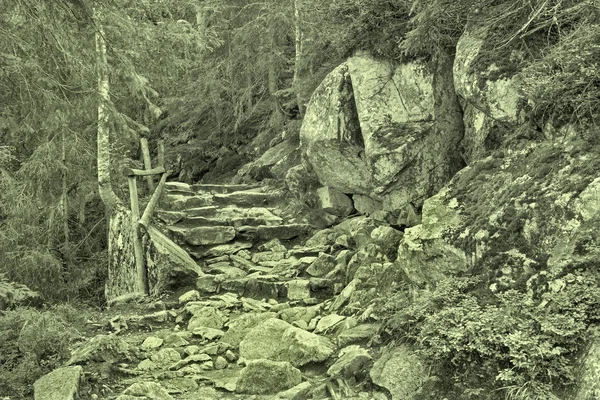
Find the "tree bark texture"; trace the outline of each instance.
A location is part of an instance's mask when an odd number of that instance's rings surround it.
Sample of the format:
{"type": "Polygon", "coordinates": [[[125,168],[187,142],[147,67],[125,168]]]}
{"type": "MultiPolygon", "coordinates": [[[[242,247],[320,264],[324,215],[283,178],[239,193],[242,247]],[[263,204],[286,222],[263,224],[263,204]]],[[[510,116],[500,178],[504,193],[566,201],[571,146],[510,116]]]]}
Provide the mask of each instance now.
{"type": "Polygon", "coordinates": [[[112,188],[110,173],[110,141],[109,124],[108,105],[110,101],[109,90],[108,65],[106,54],[106,45],[104,35],[104,31],[97,15],[96,9],[94,12],[94,18],[96,22],[97,29],[95,35],[97,76],[99,97],[98,112],[97,151],[97,162],[98,176],[99,194],[109,213],[121,203],[112,188]]]}

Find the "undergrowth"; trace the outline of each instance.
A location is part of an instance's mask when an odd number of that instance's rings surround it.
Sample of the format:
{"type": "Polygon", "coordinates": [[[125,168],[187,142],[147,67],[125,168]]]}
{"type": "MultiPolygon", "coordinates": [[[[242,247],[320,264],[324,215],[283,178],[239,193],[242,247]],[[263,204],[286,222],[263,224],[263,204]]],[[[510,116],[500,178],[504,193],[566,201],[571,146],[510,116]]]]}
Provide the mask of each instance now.
{"type": "Polygon", "coordinates": [[[70,346],[80,335],[73,326],[82,324],[85,318],[81,311],[67,305],[62,305],[43,312],[28,308],[18,308],[14,310],[7,311],[0,315],[0,371],[0,396],[10,396],[12,400],[32,398],[33,390],[33,383],[40,377],[58,367],[68,360],[70,353],[70,346]]]}
{"type": "Polygon", "coordinates": [[[378,308],[387,322],[388,331],[395,337],[401,337],[414,344],[418,353],[430,364],[432,375],[439,381],[432,392],[421,395],[423,399],[445,398],[452,399],[560,399],[559,395],[572,388],[576,379],[573,359],[583,350],[590,325],[600,322],[600,314],[597,307],[600,301],[600,293],[597,289],[600,279],[595,270],[574,271],[556,279],[535,297],[530,291],[507,290],[496,294],[491,292],[482,278],[477,276],[450,277],[439,283],[434,290],[421,292],[416,298],[409,297],[404,290],[383,299],[378,308]]]}

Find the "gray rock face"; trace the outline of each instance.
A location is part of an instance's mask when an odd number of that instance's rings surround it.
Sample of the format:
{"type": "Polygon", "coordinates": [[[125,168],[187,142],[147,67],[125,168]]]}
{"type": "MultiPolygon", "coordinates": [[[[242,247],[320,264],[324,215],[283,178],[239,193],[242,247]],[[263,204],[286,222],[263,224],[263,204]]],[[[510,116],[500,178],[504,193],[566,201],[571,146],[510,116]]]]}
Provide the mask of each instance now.
{"type": "Polygon", "coordinates": [[[301,383],[301,371],[295,368],[288,362],[280,362],[263,359],[249,361],[246,367],[241,371],[236,390],[238,393],[259,394],[273,394],[293,387],[301,383]]]}
{"type": "MultiPolygon", "coordinates": [[[[409,203],[419,204],[447,182],[459,166],[455,148],[462,137],[462,118],[453,88],[451,59],[440,58],[436,81],[419,63],[410,63],[394,68],[389,64],[375,60],[368,56],[360,54],[349,59],[329,74],[313,94],[301,130],[301,143],[307,159],[322,184],[347,194],[367,195],[376,201],[382,201],[382,207],[387,210],[396,210],[409,203]]],[[[365,204],[366,211],[375,207],[365,204]]]]}
{"type": "Polygon", "coordinates": [[[487,27],[470,24],[457,43],[456,56],[453,67],[454,82],[455,90],[464,100],[464,114],[465,134],[461,147],[465,149],[464,156],[469,164],[478,159],[482,158],[491,147],[494,142],[498,143],[502,138],[491,137],[497,128],[511,124],[517,124],[521,118],[521,97],[518,92],[512,76],[499,79],[490,77],[494,72],[494,65],[489,65],[486,69],[476,65],[479,54],[487,39],[488,33],[487,27]]]}
{"type": "Polygon", "coordinates": [[[370,173],[364,153],[364,143],[360,130],[351,82],[347,63],[343,63],[329,74],[313,94],[304,118],[300,134],[302,148],[321,183],[325,186],[329,186],[337,189],[344,193],[368,193],[370,189],[370,173]]]}
{"type": "Polygon", "coordinates": [[[374,383],[389,390],[392,396],[392,400],[407,400],[414,399],[416,395],[428,375],[421,360],[413,354],[407,346],[401,346],[389,351],[385,351],[382,356],[375,363],[370,372],[370,377],[374,383]]]}
{"type": "Polygon", "coordinates": [[[34,400],[75,400],[78,396],[80,382],[83,375],[83,368],[80,366],[73,366],[56,369],[50,373],[43,376],[34,382],[34,400]]]}

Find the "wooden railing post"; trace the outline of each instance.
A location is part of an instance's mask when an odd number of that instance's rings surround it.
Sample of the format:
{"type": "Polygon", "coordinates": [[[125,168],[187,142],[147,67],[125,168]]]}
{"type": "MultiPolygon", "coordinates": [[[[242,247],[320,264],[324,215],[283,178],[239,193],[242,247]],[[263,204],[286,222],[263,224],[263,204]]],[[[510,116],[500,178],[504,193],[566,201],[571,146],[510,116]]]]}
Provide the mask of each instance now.
{"type": "Polygon", "coordinates": [[[139,209],[136,176],[133,174],[129,174],[128,179],[130,195],[131,213],[131,223],[132,237],[136,267],[136,285],[138,292],[145,295],[149,294],[148,282],[147,277],[147,273],[144,261],[139,231],[139,209]]]}
{"type": "Polygon", "coordinates": [[[165,167],[165,154],[164,139],[163,141],[162,139],[158,141],[158,165],[164,167],[165,167]]]}
{"type": "MultiPolygon", "coordinates": [[[[140,139],[143,159],[144,165],[145,170],[152,170],[148,141],[148,139],[144,137],[140,139]]],[[[154,184],[152,176],[146,176],[146,180],[150,194],[154,191],[154,184]]],[[[163,164],[158,164],[161,165],[163,164]]]]}

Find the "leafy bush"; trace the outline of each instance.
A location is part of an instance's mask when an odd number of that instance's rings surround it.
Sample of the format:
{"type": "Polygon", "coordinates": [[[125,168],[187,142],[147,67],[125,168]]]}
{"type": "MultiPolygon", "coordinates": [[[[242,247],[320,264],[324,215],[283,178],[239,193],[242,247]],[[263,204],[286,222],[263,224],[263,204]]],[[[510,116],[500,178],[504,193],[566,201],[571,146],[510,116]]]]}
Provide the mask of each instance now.
{"type": "Polygon", "coordinates": [[[570,273],[555,280],[553,285],[544,288],[539,298],[532,295],[533,289],[527,294],[513,290],[492,294],[478,277],[452,277],[440,283],[434,291],[421,293],[413,302],[405,293],[397,293],[394,299],[381,306],[381,311],[388,316],[388,326],[393,333],[403,335],[415,344],[423,357],[431,363],[432,371],[441,381],[438,387],[439,393],[431,393],[432,398],[454,395],[462,399],[494,399],[499,398],[522,399],[559,399],[556,394],[569,389],[575,382],[573,359],[583,348],[589,324],[598,322],[600,315],[596,309],[600,296],[597,290],[600,279],[595,272],[582,271],[570,273]]]}
{"type": "Polygon", "coordinates": [[[32,392],[32,384],[41,376],[56,368],[66,361],[70,355],[69,346],[77,336],[76,332],[69,324],[65,317],[74,321],[80,313],[68,306],[64,306],[53,311],[39,312],[31,309],[21,308],[0,315],[0,376],[0,396],[10,396],[14,399],[31,398],[32,392]]]}

